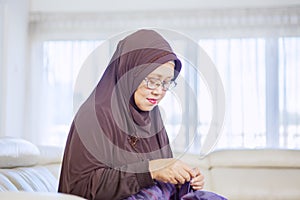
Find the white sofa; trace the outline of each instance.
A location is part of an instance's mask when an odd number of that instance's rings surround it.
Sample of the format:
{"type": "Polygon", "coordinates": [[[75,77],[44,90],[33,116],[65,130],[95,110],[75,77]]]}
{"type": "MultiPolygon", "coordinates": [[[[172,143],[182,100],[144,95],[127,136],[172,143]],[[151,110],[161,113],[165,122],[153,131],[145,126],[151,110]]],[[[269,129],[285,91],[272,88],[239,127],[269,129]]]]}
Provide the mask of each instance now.
{"type": "Polygon", "coordinates": [[[0,139],[0,199],[7,200],[29,199],[32,200],[38,199],[69,200],[78,200],[83,198],[72,195],[57,193],[58,181],[62,157],[62,148],[46,146],[37,146],[25,140],[15,138],[5,137],[0,139]]]}
{"type": "Polygon", "coordinates": [[[253,149],[249,150],[243,149],[232,149],[230,150],[219,150],[211,153],[201,160],[195,155],[181,155],[177,154],[177,156],[194,166],[198,166],[205,175],[205,180],[206,184],[204,189],[218,193],[226,197],[230,200],[300,200],[300,150],[266,149],[253,149]]]}
{"type": "MultiPolygon", "coordinates": [[[[205,176],[205,190],[213,191],[226,197],[230,200],[300,200],[300,150],[283,150],[261,149],[249,150],[233,149],[231,150],[219,150],[211,153],[201,160],[196,155],[182,154],[175,154],[175,157],[182,159],[191,165],[199,167],[205,176]]],[[[59,148],[40,146],[36,146],[29,142],[21,139],[11,138],[0,138],[0,200],[13,199],[46,199],[77,200],[82,198],[71,195],[61,194],[57,193],[58,180],[63,150],[59,148]]]]}

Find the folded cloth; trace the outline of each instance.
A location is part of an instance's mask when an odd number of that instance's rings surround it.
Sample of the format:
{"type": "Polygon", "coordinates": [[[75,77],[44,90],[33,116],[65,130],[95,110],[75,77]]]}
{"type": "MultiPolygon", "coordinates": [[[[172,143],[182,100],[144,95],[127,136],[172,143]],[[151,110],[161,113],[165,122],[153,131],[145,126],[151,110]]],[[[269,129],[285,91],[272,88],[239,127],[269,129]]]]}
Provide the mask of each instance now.
{"type": "Polygon", "coordinates": [[[136,194],[133,195],[125,199],[128,200],[227,200],[227,199],[215,193],[207,191],[199,190],[193,190],[189,182],[186,183],[181,186],[179,190],[176,191],[175,187],[173,184],[160,182],[156,182],[156,185],[149,188],[145,188],[136,194]]]}
{"type": "Polygon", "coordinates": [[[125,199],[128,200],[166,200],[173,199],[172,196],[176,193],[175,189],[176,190],[174,185],[169,183],[165,183],[157,181],[155,185],[149,188],[145,188],[143,189],[139,192],[125,199]]]}
{"type": "Polygon", "coordinates": [[[215,193],[207,191],[199,190],[193,190],[189,182],[186,182],[186,183],[182,185],[178,193],[179,197],[180,200],[227,200],[226,198],[219,195],[215,193]]]}

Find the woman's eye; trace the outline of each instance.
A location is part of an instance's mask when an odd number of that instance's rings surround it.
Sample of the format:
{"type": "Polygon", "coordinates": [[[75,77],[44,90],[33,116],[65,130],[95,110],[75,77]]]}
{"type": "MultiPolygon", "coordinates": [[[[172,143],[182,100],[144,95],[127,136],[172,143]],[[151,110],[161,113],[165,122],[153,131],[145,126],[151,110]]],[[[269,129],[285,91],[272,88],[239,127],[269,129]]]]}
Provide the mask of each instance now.
{"type": "Polygon", "coordinates": [[[150,82],[152,85],[156,85],[158,83],[156,81],[152,80],[150,80],[150,82]]]}

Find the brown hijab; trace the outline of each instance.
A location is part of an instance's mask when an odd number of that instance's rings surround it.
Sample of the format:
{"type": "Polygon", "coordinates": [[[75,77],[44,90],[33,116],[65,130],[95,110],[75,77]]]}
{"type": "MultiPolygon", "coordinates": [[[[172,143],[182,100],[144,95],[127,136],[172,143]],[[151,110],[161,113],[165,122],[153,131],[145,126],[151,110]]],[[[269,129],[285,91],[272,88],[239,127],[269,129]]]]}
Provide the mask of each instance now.
{"type": "Polygon", "coordinates": [[[139,30],[120,41],[112,58],[101,79],[91,94],[78,111],[71,126],[65,150],[60,179],[59,188],[60,192],[75,194],[90,199],[121,199],[136,193],[141,189],[153,185],[153,181],[148,170],[148,160],[172,157],[168,139],[159,110],[157,106],[150,112],[141,111],[135,104],[133,97],[134,92],[146,76],[162,64],[172,60],[175,62],[174,80],[179,74],[181,67],[181,63],[166,40],[154,30],[139,30]]]}

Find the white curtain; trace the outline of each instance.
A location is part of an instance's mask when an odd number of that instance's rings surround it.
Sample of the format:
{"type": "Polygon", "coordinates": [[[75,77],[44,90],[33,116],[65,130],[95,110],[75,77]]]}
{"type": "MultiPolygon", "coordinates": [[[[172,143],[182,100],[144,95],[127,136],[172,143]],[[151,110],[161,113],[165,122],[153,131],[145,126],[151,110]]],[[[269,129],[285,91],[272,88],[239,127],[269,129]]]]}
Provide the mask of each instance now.
{"type": "Polygon", "coordinates": [[[27,62],[28,42],[27,38],[28,34],[28,20],[29,0],[0,0],[0,111],[0,136],[24,137],[25,135],[24,131],[26,124],[25,120],[26,114],[24,106],[26,99],[26,95],[27,79],[26,79],[28,63],[27,62]]]}
{"type": "Polygon", "coordinates": [[[279,143],[280,147],[300,148],[300,102],[299,104],[300,96],[300,61],[299,57],[300,53],[300,41],[299,37],[290,37],[288,38],[279,38],[278,44],[279,46],[279,78],[279,110],[280,114],[279,123],[279,129],[280,139],[279,143]]]}
{"type": "MultiPolygon", "coordinates": [[[[88,56],[102,41],[88,41],[84,40],[78,41],[73,40],[73,41],[66,40],[62,41],[52,40],[54,41],[43,41],[41,45],[37,45],[36,54],[33,58],[39,56],[43,59],[38,60],[38,64],[31,74],[31,95],[27,97],[29,98],[28,110],[30,110],[28,117],[29,121],[28,128],[29,134],[33,142],[46,145],[58,145],[62,146],[65,144],[67,135],[74,113],[74,99],[76,100],[81,97],[76,95],[74,89],[78,74],[83,64],[88,56]]],[[[101,74],[94,74],[100,76],[100,75],[101,74]]]]}
{"type": "MultiPolygon", "coordinates": [[[[205,50],[214,62],[222,79],[226,96],[226,118],[221,137],[216,148],[300,148],[300,107],[298,101],[299,97],[299,68],[300,62],[298,57],[300,49],[300,7],[287,8],[240,9],[208,10],[173,12],[167,12],[102,14],[66,14],[58,14],[32,13],[31,18],[30,29],[32,51],[31,66],[33,76],[31,91],[36,94],[28,97],[28,102],[33,102],[31,98],[38,103],[31,106],[35,111],[28,120],[36,119],[37,123],[32,124],[29,130],[32,134],[32,139],[39,143],[64,144],[69,124],[72,119],[72,109],[67,103],[72,104],[71,89],[78,71],[74,62],[81,63],[91,50],[96,47],[99,41],[106,39],[113,34],[127,30],[144,27],[157,27],[175,30],[189,36],[205,50]],[[46,96],[55,95],[50,98],[39,97],[38,91],[47,92],[46,96]],[[90,49],[86,51],[85,46],[93,43],[90,49]],[[75,61],[79,58],[78,54],[82,56],[80,61],[75,61]],[[52,129],[53,127],[62,128],[61,130],[52,129]],[[38,56],[42,56],[42,60],[38,61],[38,56]],[[40,118],[41,114],[48,118],[40,118]],[[41,106],[34,109],[37,104],[41,106]],[[54,136],[58,134],[62,137],[54,136]]],[[[197,137],[189,151],[197,153],[204,137],[211,115],[209,107],[199,107],[200,117],[197,137]]],[[[198,96],[200,104],[209,104],[209,97],[200,79],[192,77],[191,73],[185,73],[186,78],[193,79],[199,90],[198,96]]],[[[168,124],[168,130],[176,130],[178,124],[183,122],[174,116],[173,123],[168,124]]],[[[177,149],[184,149],[191,138],[185,137],[177,149]]],[[[175,100],[169,100],[173,105],[175,100]]],[[[194,53],[187,50],[187,54],[194,53]]],[[[188,63],[184,63],[185,67],[188,67],[188,63]]]]}
{"type": "Polygon", "coordinates": [[[266,99],[265,76],[265,44],[264,39],[258,38],[240,38],[238,39],[224,39],[200,40],[199,43],[208,53],[215,63],[222,78],[225,89],[226,99],[226,119],[223,131],[224,131],[223,136],[219,143],[219,147],[247,147],[251,148],[256,147],[265,147],[266,143],[266,99]]]}

